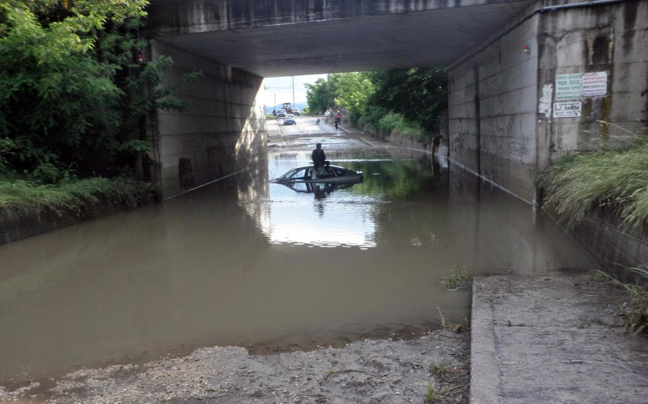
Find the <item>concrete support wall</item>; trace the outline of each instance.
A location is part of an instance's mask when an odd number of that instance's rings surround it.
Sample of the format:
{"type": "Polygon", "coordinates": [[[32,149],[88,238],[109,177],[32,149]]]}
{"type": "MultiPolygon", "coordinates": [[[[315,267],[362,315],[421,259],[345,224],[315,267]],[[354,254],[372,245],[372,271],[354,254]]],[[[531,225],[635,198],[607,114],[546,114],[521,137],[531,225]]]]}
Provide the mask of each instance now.
{"type": "Polygon", "coordinates": [[[541,14],[538,37],[539,47],[539,72],[538,89],[541,97],[545,92],[545,98],[539,100],[539,108],[537,132],[539,148],[538,171],[542,169],[566,153],[575,149],[590,150],[603,145],[623,145],[628,133],[613,126],[601,125],[600,121],[606,121],[638,134],[644,132],[648,123],[648,1],[627,1],[608,6],[584,7],[541,14]],[[589,72],[605,72],[607,76],[607,95],[592,97],[583,96],[575,100],[582,103],[582,113],[580,117],[568,118],[554,118],[551,101],[556,102],[556,75],[589,72]]]}
{"type": "MultiPolygon", "coordinates": [[[[602,146],[623,146],[627,144],[628,131],[638,134],[648,134],[648,1],[627,1],[607,6],[577,8],[564,11],[542,13],[539,29],[539,91],[551,95],[540,100],[537,130],[539,156],[537,170],[542,170],[568,152],[574,150],[592,150],[602,146]],[[605,72],[607,79],[607,95],[594,97],[582,96],[576,101],[582,104],[581,116],[572,118],[555,118],[552,110],[547,108],[546,101],[556,101],[556,75],[589,72],[605,72]],[[609,121],[611,125],[601,124],[609,121]]],[[[608,271],[628,280],[636,279],[636,274],[628,272],[627,268],[645,266],[648,261],[648,233],[624,229],[614,218],[604,212],[595,212],[572,231],[573,237],[596,262],[608,271]]]]}
{"type": "Polygon", "coordinates": [[[475,172],[529,201],[533,199],[536,161],[536,141],[535,137],[537,92],[537,50],[536,41],[538,17],[534,16],[518,25],[509,32],[486,45],[472,56],[451,68],[449,80],[449,135],[450,157],[475,172]],[[522,49],[525,45],[530,49],[528,53],[522,49]]]}
{"type": "Polygon", "coordinates": [[[163,197],[168,197],[243,170],[252,170],[264,160],[267,152],[265,118],[262,99],[262,78],[195,56],[159,42],[152,46],[152,56],[161,55],[172,56],[175,66],[167,75],[167,79],[173,81],[192,71],[200,70],[204,77],[173,95],[189,103],[191,109],[184,113],[157,111],[157,131],[154,135],[154,159],[160,163],[156,180],[162,188],[163,197]]]}
{"type": "Polygon", "coordinates": [[[601,212],[590,216],[577,226],[571,233],[573,237],[583,248],[589,256],[603,268],[619,277],[629,281],[634,281],[638,279],[645,282],[639,274],[628,270],[628,268],[637,268],[648,269],[648,231],[635,231],[624,228],[617,219],[606,213],[601,212]]]}
{"type": "Polygon", "coordinates": [[[450,157],[466,167],[529,202],[535,202],[535,179],[538,173],[565,153],[578,149],[590,150],[603,144],[612,145],[626,144],[626,130],[643,134],[648,123],[648,1],[629,1],[616,3],[540,12],[535,9],[530,9],[498,34],[464,57],[450,69],[449,113],[449,137],[450,157]],[[600,96],[578,96],[572,101],[581,104],[581,116],[565,118],[554,116],[555,103],[565,101],[556,98],[556,75],[601,72],[607,75],[607,92],[600,96]],[[613,125],[601,124],[603,120],[613,125]],[[527,45],[528,53],[522,50],[527,45]]]}
{"type": "MultiPolygon", "coordinates": [[[[629,133],[646,134],[648,125],[648,1],[627,1],[554,10],[530,10],[450,68],[449,135],[450,158],[528,202],[536,202],[535,179],[542,170],[570,151],[595,149],[601,146],[628,145],[629,133]],[[604,93],[597,95],[589,94],[579,85],[574,96],[557,98],[557,75],[595,73],[606,78],[604,93]],[[580,107],[580,113],[567,117],[556,115],[556,103],[573,103],[580,107]],[[526,44],[528,53],[522,51],[526,44]]],[[[625,267],[645,265],[647,249],[646,234],[630,234],[623,231],[612,220],[590,217],[572,233],[587,253],[605,269],[619,273],[625,267]]]]}

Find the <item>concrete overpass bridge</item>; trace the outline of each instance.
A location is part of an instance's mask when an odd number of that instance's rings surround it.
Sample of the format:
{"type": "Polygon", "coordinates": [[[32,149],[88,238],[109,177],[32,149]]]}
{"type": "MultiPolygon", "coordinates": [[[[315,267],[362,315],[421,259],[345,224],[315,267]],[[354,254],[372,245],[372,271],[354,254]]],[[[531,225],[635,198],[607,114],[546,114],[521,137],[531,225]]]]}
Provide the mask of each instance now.
{"type": "Polygon", "coordinates": [[[149,36],[156,40],[150,50],[150,57],[163,54],[172,56],[176,64],[170,78],[198,69],[206,75],[200,82],[177,95],[191,103],[191,112],[181,115],[158,111],[158,128],[153,135],[156,160],[160,161],[159,181],[167,197],[260,163],[265,153],[265,117],[260,96],[263,77],[448,65],[450,74],[449,122],[443,133],[450,141],[451,158],[527,201],[534,202],[534,180],[536,173],[562,154],[597,136],[610,137],[610,133],[593,133],[598,120],[610,121],[637,130],[647,123],[648,105],[648,2],[640,0],[206,0],[151,0],[149,11],[149,36]]]}
{"type": "Polygon", "coordinates": [[[271,77],[353,71],[384,70],[422,66],[447,66],[491,35],[517,15],[534,0],[220,0],[152,0],[149,22],[155,37],[161,41],[205,58],[263,77],[271,77]]]}

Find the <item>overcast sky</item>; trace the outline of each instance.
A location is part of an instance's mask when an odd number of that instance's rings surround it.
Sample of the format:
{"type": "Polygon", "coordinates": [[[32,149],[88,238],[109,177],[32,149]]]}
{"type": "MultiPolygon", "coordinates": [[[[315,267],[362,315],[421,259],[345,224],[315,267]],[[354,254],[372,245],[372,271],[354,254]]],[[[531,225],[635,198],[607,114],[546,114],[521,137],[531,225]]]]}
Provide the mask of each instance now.
{"type": "MultiPolygon", "coordinates": [[[[287,102],[293,103],[292,77],[280,77],[276,78],[268,78],[264,79],[265,93],[265,97],[264,101],[267,106],[273,106],[276,94],[276,101],[277,105],[287,102]]],[[[317,79],[326,77],[326,74],[322,74],[318,75],[294,76],[294,83],[295,103],[306,102],[306,89],[303,84],[310,83],[314,83],[317,79]]]]}

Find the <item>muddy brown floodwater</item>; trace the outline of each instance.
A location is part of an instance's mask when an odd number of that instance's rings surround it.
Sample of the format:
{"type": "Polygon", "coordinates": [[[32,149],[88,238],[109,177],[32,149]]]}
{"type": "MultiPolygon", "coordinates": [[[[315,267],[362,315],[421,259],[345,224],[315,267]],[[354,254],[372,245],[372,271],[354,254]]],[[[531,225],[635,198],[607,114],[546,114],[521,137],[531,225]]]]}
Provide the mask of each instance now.
{"type": "Polygon", "coordinates": [[[309,150],[270,152],[266,166],[256,171],[243,173],[156,206],[89,221],[51,233],[0,246],[0,385],[14,385],[83,368],[123,363],[134,363],[211,346],[243,346],[255,353],[308,349],[321,345],[339,345],[369,337],[416,335],[439,327],[442,314],[446,322],[462,323],[469,317],[469,291],[449,291],[441,285],[442,278],[458,265],[470,274],[509,273],[531,274],[559,268],[590,266],[583,254],[548,218],[534,214],[527,204],[482,183],[442,160],[433,162],[427,154],[377,147],[349,150],[334,146],[333,139],[327,155],[333,163],[364,172],[364,183],[313,192],[305,188],[292,188],[267,181],[295,166],[309,164],[309,150]]]}

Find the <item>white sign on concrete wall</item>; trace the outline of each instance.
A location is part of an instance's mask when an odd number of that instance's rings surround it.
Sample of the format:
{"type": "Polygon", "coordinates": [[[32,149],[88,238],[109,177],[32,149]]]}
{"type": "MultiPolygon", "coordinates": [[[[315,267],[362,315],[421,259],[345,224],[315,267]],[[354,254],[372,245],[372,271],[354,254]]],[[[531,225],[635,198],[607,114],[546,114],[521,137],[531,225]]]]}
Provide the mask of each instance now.
{"type": "Polygon", "coordinates": [[[559,103],[554,103],[554,118],[562,118],[581,117],[582,102],[561,102],[559,103]]]}
{"type": "Polygon", "coordinates": [[[542,91],[543,94],[539,101],[538,110],[539,114],[544,114],[547,119],[551,117],[552,108],[553,84],[544,84],[542,91]]]}
{"type": "Polygon", "coordinates": [[[582,96],[585,97],[606,96],[607,92],[607,72],[593,72],[591,73],[584,73],[582,76],[582,96]]]}
{"type": "Polygon", "coordinates": [[[567,100],[575,100],[581,98],[582,78],[582,73],[577,73],[575,74],[566,74],[556,75],[556,101],[567,100]]]}

